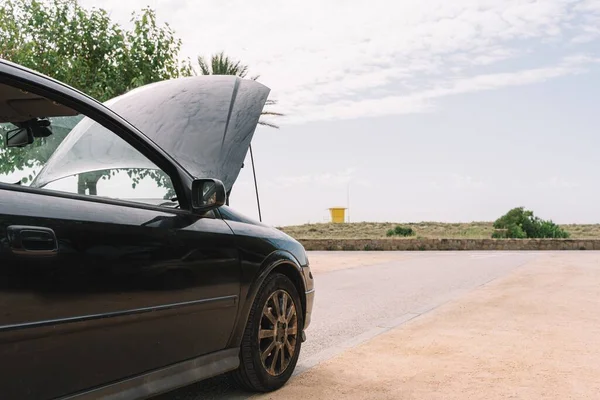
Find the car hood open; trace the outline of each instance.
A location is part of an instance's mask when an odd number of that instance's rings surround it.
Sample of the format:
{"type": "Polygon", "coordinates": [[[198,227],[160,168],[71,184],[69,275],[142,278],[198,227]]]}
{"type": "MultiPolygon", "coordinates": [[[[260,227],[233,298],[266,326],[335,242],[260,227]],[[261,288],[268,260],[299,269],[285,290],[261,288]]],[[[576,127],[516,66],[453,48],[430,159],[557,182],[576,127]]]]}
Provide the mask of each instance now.
{"type": "MultiPolygon", "coordinates": [[[[149,84],[107,101],[105,105],[127,120],[163,149],[194,177],[220,179],[228,191],[232,189],[241,169],[270,89],[255,81],[242,79],[235,76],[211,75],[176,79],[149,84]]],[[[34,182],[34,186],[42,186],[52,181],[76,174],[111,168],[149,168],[149,162],[117,136],[106,132],[100,125],[86,117],[79,122],[55,152],[34,182]]]]}

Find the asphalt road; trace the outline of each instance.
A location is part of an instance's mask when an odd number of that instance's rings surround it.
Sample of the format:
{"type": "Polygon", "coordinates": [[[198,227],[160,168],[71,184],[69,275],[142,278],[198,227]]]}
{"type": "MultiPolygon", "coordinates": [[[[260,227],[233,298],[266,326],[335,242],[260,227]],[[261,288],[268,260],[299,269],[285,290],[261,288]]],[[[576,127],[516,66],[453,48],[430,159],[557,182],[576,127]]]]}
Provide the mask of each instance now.
{"type": "MultiPolygon", "coordinates": [[[[406,254],[398,252],[397,260],[393,254],[384,262],[340,269],[328,272],[315,269],[316,295],[312,324],[307,331],[307,341],[303,345],[296,373],[300,373],[323,361],[443,304],[508,273],[518,267],[538,257],[542,253],[526,252],[423,252],[406,254]]],[[[251,394],[240,391],[225,377],[218,377],[155,398],[155,400],[248,399],[251,394]]],[[[314,252],[308,256],[318,258],[322,264],[340,255],[335,252],[314,252]]],[[[351,257],[365,257],[365,253],[355,252],[351,257]]]]}

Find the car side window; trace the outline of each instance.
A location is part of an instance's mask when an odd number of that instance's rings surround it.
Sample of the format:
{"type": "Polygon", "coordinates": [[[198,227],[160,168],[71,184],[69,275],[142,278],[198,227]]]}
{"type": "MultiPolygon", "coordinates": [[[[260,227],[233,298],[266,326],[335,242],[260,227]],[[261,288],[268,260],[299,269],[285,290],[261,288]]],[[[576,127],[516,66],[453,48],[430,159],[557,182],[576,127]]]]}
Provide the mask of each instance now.
{"type": "Polygon", "coordinates": [[[116,134],[96,121],[72,109],[45,98],[5,84],[0,84],[0,132],[2,138],[0,145],[0,182],[88,196],[97,196],[167,207],[178,207],[174,187],[169,176],[146,157],[116,134]]]}

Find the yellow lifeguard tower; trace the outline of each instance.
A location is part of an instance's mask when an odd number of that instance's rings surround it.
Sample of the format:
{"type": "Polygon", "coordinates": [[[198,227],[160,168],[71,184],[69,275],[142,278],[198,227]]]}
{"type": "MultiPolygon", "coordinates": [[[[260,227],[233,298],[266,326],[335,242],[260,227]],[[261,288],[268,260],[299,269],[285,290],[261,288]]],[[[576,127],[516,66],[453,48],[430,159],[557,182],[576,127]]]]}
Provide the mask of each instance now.
{"type": "Polygon", "coordinates": [[[331,222],[334,223],[345,223],[345,214],[346,208],[340,207],[334,207],[329,209],[331,217],[331,222]]]}

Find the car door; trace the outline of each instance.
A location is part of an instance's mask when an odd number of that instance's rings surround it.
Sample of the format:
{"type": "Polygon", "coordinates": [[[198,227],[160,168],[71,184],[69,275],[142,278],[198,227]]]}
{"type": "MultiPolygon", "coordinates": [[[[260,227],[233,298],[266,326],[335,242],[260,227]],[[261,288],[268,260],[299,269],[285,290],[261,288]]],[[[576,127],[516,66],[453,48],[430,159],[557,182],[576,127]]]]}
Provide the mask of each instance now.
{"type": "MultiPolygon", "coordinates": [[[[105,162],[105,169],[78,173],[68,168],[75,154],[67,154],[66,172],[42,187],[28,187],[23,178],[38,172],[35,166],[0,176],[0,264],[0,394],[7,399],[49,399],[87,390],[222,349],[226,346],[236,315],[239,291],[239,258],[229,226],[210,212],[202,216],[180,208],[168,194],[180,186],[179,177],[162,170],[130,143],[122,144],[129,158],[121,165],[114,164],[116,155],[96,154],[98,160],[105,162]],[[125,168],[133,159],[137,168],[125,168]]],[[[17,109],[21,115],[36,116],[51,109],[42,104],[45,100],[59,107],[55,100],[37,96],[33,101],[20,103],[17,109]]],[[[71,99],[69,106],[54,112],[50,119],[54,128],[59,127],[61,119],[84,115],[75,110],[78,104],[71,99]]],[[[124,141],[116,132],[88,117],[84,122],[96,126],[100,133],[95,140],[124,141]]],[[[12,90],[30,93],[17,86],[4,84],[0,88],[3,95],[12,90]]],[[[46,142],[37,137],[33,144],[39,150],[46,142]]],[[[75,140],[71,130],[64,140],[75,140]]],[[[20,148],[1,149],[17,153],[20,148]]]]}

